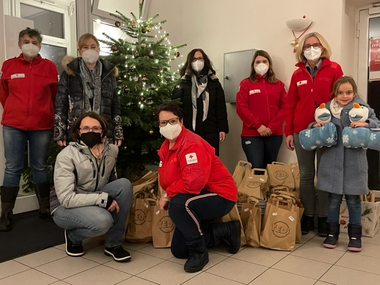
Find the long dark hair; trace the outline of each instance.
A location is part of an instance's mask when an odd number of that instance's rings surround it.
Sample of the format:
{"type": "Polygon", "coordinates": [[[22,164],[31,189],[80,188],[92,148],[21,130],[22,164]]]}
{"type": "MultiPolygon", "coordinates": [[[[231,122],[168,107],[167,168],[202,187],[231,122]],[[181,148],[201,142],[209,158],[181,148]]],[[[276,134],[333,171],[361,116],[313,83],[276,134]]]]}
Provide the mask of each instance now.
{"type": "Polygon", "coordinates": [[[254,68],[254,64],[257,57],[260,56],[264,57],[268,60],[269,64],[269,68],[267,72],[266,77],[267,78],[269,83],[276,83],[277,81],[274,71],[272,67],[272,60],[270,56],[266,51],[262,50],[257,50],[254,55],[251,64],[251,70],[250,75],[249,77],[252,82],[256,82],[260,80],[256,77],[256,72],[254,68]]]}
{"type": "Polygon", "coordinates": [[[212,66],[212,63],[207,55],[202,49],[198,48],[194,49],[188,53],[186,61],[184,65],[179,71],[180,76],[182,77],[187,72],[191,75],[195,74],[195,72],[192,68],[192,64],[191,66],[194,56],[194,54],[197,52],[201,52],[204,60],[204,66],[203,70],[206,70],[206,72],[210,71],[214,74],[216,73],[212,66]]]}

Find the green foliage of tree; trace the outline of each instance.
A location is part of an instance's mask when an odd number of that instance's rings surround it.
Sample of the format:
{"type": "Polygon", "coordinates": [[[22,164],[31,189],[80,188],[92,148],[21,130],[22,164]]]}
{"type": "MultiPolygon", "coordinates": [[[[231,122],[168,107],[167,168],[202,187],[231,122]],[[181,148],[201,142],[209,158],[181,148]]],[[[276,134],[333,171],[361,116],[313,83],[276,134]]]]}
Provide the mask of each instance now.
{"type": "Polygon", "coordinates": [[[164,32],[162,26],[166,21],[157,21],[158,14],[146,20],[142,20],[142,4],[140,0],[139,15],[138,19],[132,12],[130,19],[118,11],[111,15],[117,19],[115,26],[119,28],[126,37],[115,39],[103,32],[106,39],[101,41],[110,48],[110,53],[105,59],[117,66],[119,73],[117,81],[121,107],[122,121],[125,138],[119,152],[118,167],[121,176],[127,176],[138,169],[142,170],[147,165],[154,165],[158,163],[157,150],[162,142],[154,116],[157,107],[164,102],[171,100],[171,93],[176,81],[177,74],[171,71],[170,62],[180,55],[178,49],[186,45],[172,46],[168,38],[169,34],[164,32]]]}

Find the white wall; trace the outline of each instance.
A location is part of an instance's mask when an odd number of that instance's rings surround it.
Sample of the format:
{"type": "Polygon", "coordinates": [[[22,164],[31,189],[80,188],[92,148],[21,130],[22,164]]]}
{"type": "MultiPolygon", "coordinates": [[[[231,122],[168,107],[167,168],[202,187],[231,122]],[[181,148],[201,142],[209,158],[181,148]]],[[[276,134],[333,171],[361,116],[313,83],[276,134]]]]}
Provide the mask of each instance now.
{"type": "MultiPolygon", "coordinates": [[[[218,0],[160,0],[151,2],[149,10],[149,16],[159,13],[159,20],[168,20],[164,27],[170,35],[170,39],[173,45],[186,43],[187,47],[181,49],[180,52],[185,55],[192,49],[198,47],[203,48],[213,62],[218,75],[223,85],[223,53],[253,48],[266,50],[272,57],[277,77],[284,82],[287,88],[294,70],[296,61],[293,52],[293,48],[290,44],[293,38],[291,30],[287,28],[285,21],[295,18],[300,18],[304,15],[315,22],[307,32],[318,31],[323,35],[331,46],[333,53],[331,59],[340,63],[345,74],[353,75],[354,25],[354,9],[346,8],[344,0],[319,0],[317,4],[310,0],[289,0],[285,1],[271,0],[262,1],[256,0],[226,0],[222,1],[218,0]],[[349,15],[345,14],[348,9],[349,15]]],[[[238,160],[246,160],[240,141],[241,122],[237,115],[233,104],[227,104],[229,119],[230,132],[227,136],[227,140],[221,146],[221,159],[232,173],[238,160]]],[[[288,150],[283,145],[280,151],[279,160],[287,163],[296,160],[295,153],[288,150]]]]}

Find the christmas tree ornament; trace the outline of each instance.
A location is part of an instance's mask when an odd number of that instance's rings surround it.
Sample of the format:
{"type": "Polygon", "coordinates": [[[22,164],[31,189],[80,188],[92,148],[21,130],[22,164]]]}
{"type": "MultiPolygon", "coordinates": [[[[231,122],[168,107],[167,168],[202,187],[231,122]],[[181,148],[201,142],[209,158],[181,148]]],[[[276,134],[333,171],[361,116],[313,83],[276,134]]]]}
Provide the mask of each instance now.
{"type": "Polygon", "coordinates": [[[148,55],[151,59],[153,56],[153,51],[150,51],[148,55]]]}
{"type": "Polygon", "coordinates": [[[140,96],[140,101],[143,102],[145,100],[144,96],[140,96]]]}
{"type": "Polygon", "coordinates": [[[135,28],[136,26],[136,22],[135,21],[131,21],[130,24],[132,28],[135,28]]]}
{"type": "Polygon", "coordinates": [[[116,27],[120,27],[121,26],[121,22],[119,21],[115,21],[115,25],[116,27]]]}
{"type": "Polygon", "coordinates": [[[142,81],[147,81],[148,80],[147,77],[143,76],[142,79],[142,81]]]}
{"type": "Polygon", "coordinates": [[[146,31],[149,32],[151,31],[151,28],[149,24],[146,28],[146,31]]]}
{"type": "Polygon", "coordinates": [[[142,48],[145,48],[146,46],[145,42],[144,44],[143,42],[141,45],[142,48]]]}
{"type": "Polygon", "coordinates": [[[147,32],[146,28],[142,28],[141,32],[145,34],[147,32]]]}
{"type": "Polygon", "coordinates": [[[177,57],[181,56],[180,55],[180,51],[179,53],[178,51],[173,54],[177,57]]]}
{"type": "Polygon", "coordinates": [[[135,58],[138,58],[139,56],[139,52],[137,50],[134,54],[135,58]]]}
{"type": "Polygon", "coordinates": [[[155,132],[152,130],[150,130],[149,133],[151,135],[155,132]]]}
{"type": "Polygon", "coordinates": [[[127,94],[130,90],[130,88],[129,87],[125,87],[124,90],[127,94]]]}
{"type": "Polygon", "coordinates": [[[112,51],[114,52],[118,50],[118,47],[116,45],[112,45],[111,48],[112,51]]]}

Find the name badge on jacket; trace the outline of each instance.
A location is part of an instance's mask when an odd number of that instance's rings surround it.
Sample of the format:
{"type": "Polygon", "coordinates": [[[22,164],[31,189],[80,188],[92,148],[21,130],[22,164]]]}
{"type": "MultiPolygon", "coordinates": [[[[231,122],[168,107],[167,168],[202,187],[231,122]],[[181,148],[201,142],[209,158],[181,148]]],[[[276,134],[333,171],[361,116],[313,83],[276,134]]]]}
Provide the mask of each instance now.
{"type": "Polygon", "coordinates": [[[307,80],[302,80],[300,81],[299,81],[296,83],[297,85],[298,88],[299,86],[307,84],[307,80]]]}
{"type": "Polygon", "coordinates": [[[249,95],[256,94],[257,93],[261,93],[261,90],[259,89],[254,89],[249,91],[249,95]]]}
{"type": "Polygon", "coordinates": [[[11,79],[20,78],[25,78],[25,74],[21,73],[19,74],[13,74],[11,75],[11,79]]]}

